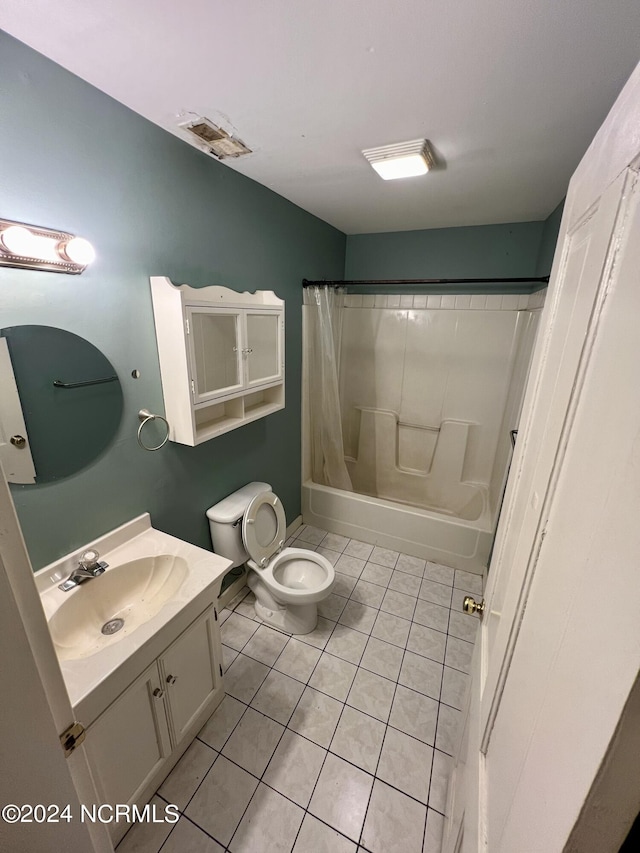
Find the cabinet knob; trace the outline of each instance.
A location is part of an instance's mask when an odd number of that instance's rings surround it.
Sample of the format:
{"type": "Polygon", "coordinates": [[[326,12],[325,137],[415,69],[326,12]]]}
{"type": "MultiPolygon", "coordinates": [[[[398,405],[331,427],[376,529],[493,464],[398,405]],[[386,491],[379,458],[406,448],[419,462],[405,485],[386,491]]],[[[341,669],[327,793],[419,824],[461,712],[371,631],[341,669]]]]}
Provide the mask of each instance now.
{"type": "Polygon", "coordinates": [[[177,681],[177,677],[170,674],[170,675],[167,676],[166,681],[168,684],[173,685],[177,681]]]}
{"type": "Polygon", "coordinates": [[[160,699],[164,696],[164,692],[163,690],[159,688],[155,688],[153,691],[152,695],[156,698],[160,699]]]}

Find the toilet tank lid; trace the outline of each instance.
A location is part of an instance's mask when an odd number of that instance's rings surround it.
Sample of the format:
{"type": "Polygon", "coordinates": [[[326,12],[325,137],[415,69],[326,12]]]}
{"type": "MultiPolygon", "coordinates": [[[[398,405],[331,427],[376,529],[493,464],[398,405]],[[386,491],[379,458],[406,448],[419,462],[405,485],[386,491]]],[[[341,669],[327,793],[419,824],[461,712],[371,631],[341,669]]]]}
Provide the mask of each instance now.
{"type": "Polygon", "coordinates": [[[254,497],[259,494],[266,491],[271,491],[270,484],[263,482],[251,482],[208,509],[206,513],[209,520],[220,523],[233,523],[243,516],[249,504],[254,497]]]}

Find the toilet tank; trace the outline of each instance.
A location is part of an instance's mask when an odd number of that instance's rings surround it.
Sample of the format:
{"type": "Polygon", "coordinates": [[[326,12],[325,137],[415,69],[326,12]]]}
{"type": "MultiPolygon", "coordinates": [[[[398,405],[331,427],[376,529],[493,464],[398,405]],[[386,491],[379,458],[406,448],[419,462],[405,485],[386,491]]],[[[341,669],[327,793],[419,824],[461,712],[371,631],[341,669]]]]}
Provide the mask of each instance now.
{"type": "Polygon", "coordinates": [[[242,539],[242,518],[252,499],[257,495],[265,491],[270,491],[271,487],[268,483],[260,482],[251,482],[208,509],[206,513],[209,523],[211,536],[214,552],[233,561],[233,568],[242,565],[248,558],[242,539]]]}

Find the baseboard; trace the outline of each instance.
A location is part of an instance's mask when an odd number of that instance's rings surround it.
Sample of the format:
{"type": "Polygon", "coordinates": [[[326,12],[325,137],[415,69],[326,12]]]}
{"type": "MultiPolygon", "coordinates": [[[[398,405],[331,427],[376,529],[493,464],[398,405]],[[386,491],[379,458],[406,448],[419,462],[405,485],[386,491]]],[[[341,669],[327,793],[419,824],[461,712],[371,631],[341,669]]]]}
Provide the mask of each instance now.
{"type": "Polygon", "coordinates": [[[218,609],[221,610],[239,593],[242,588],[246,586],[246,572],[242,572],[244,573],[238,578],[223,591],[218,598],[218,609]]]}
{"type": "Polygon", "coordinates": [[[286,537],[289,538],[302,526],[302,515],[299,515],[287,528],[286,533],[286,537]]]}

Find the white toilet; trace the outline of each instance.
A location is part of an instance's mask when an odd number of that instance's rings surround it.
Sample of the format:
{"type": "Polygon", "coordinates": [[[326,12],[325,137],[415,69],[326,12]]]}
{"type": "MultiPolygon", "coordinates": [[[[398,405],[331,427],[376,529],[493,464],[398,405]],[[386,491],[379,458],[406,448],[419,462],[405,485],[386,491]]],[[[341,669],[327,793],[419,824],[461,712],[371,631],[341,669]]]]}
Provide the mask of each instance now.
{"type": "Polygon", "coordinates": [[[235,567],[247,562],[248,574],[247,581],[256,598],[255,608],[257,616],[268,625],[292,634],[307,634],[315,629],[317,622],[317,603],[329,595],[335,581],[335,571],[331,563],[323,556],[311,550],[284,547],[286,535],[286,520],[283,505],[267,483],[251,482],[207,510],[214,552],[232,560],[235,567]]]}

